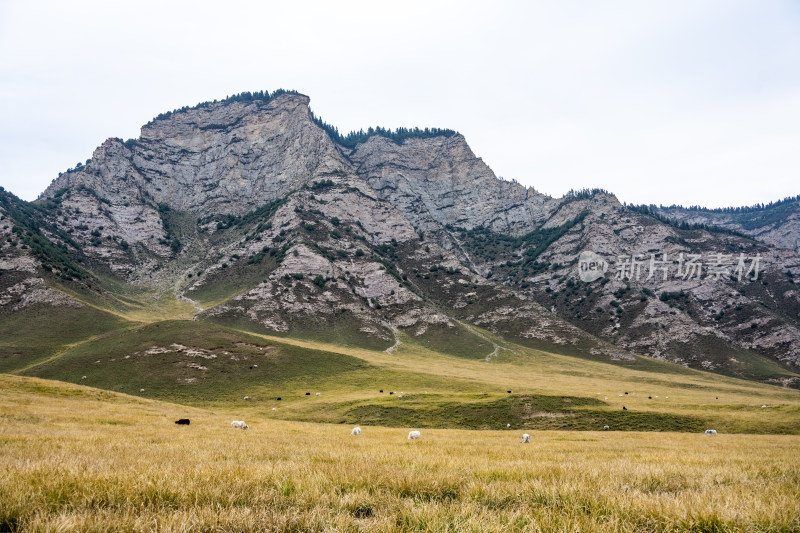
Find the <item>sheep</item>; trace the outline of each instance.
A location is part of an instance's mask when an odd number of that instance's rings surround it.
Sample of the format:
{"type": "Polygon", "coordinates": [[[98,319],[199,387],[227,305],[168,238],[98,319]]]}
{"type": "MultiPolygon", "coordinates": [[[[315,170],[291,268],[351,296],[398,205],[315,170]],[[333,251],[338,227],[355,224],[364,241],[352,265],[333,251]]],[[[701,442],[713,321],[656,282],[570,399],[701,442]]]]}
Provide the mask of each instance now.
{"type": "Polygon", "coordinates": [[[81,377],[81,380],[83,380],[87,379],[87,375],[86,377],[85,375],[81,377]]]}
{"type": "Polygon", "coordinates": [[[415,440],[420,439],[421,436],[420,431],[414,430],[413,430],[409,432],[408,437],[409,440],[415,440]]]}
{"type": "Polygon", "coordinates": [[[522,443],[530,443],[530,435],[526,433],[522,435],[522,443]]]}
{"type": "Polygon", "coordinates": [[[176,421],[175,420],[175,424],[180,425],[190,425],[190,419],[185,419],[183,418],[176,421]]]}
{"type": "Polygon", "coordinates": [[[278,410],[274,407],[273,406],[272,411],[276,411],[278,410]]]}
{"type": "Polygon", "coordinates": [[[320,396],[321,393],[317,392],[316,394],[315,392],[315,396],[320,396]]]}
{"type": "Polygon", "coordinates": [[[361,433],[361,428],[359,427],[354,427],[351,432],[351,435],[360,435],[361,433]]]}
{"type": "Polygon", "coordinates": [[[511,424],[509,423],[508,422],[506,427],[509,428],[510,428],[511,424]]]}
{"type": "Polygon", "coordinates": [[[143,389],[142,387],[139,392],[142,393],[146,392],[145,391],[144,387],[143,389]]]}
{"type": "Polygon", "coordinates": [[[249,429],[249,426],[243,421],[232,421],[231,423],[231,427],[240,429],[245,430],[249,429]]]}
{"type": "Polygon", "coordinates": [[[767,405],[762,405],[761,407],[762,409],[767,408],[767,405]]]}
{"type": "Polygon", "coordinates": [[[244,395],[243,400],[247,401],[251,399],[250,398],[249,396],[245,396],[244,395]]]}
{"type": "Polygon", "coordinates": [[[605,430],[609,430],[610,429],[609,425],[604,425],[603,429],[605,430]]]}
{"type": "Polygon", "coordinates": [[[710,435],[716,435],[717,433],[717,431],[713,429],[707,429],[706,431],[705,429],[705,434],[710,435]]]}

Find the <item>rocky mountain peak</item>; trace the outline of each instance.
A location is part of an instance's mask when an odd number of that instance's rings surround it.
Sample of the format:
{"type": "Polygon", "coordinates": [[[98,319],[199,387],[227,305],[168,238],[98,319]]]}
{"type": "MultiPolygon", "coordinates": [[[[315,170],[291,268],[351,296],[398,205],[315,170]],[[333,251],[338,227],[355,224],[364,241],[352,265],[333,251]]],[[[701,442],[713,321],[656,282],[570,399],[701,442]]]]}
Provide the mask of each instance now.
{"type": "Polygon", "coordinates": [[[63,174],[51,184],[42,196],[51,197],[59,189],[85,186],[112,203],[129,203],[133,201],[199,214],[222,214],[241,215],[288,194],[306,183],[349,170],[350,164],[327,134],[315,123],[308,107],[309,97],[297,94],[281,94],[268,101],[226,102],[209,103],[163,115],[143,127],[141,138],[123,143],[118,139],[109,139],[99,148],[86,166],[63,174]]]}
{"type": "Polygon", "coordinates": [[[3,227],[5,264],[15,264],[20,276],[6,276],[6,301],[16,301],[36,279],[91,279],[91,273],[114,277],[160,297],[191,298],[202,311],[197,317],[280,334],[327,335],[337,331],[375,346],[392,346],[398,330],[439,349],[493,358],[500,349],[474,329],[474,325],[513,342],[589,356],[631,361],[630,351],[700,368],[764,380],[798,381],[788,370],[800,368],[800,294],[794,281],[800,274],[800,258],[795,251],[771,248],[756,238],[766,234],[796,243],[796,201],[739,213],[685,213],[709,222],[703,228],[665,218],[655,211],[622,205],[614,195],[603,190],[579,191],[555,199],[512,181],[500,180],[459,134],[450,130],[373,129],[344,136],[314,117],[303,94],[280,92],[235,97],[163,114],[144,126],[138,140],[107,139],[86,165],[59,175],[34,207],[6,197],[0,215],[15,221],[3,227]],[[578,258],[586,250],[602,257],[605,270],[592,282],[580,278],[578,258]],[[751,269],[761,260],[757,277],[732,275],[744,258],[751,269]],[[685,272],[686,259],[692,257],[699,270],[685,272]],[[37,270],[27,256],[33,253],[43,261],[37,270]],[[728,230],[713,226],[724,215],[728,230]]]}

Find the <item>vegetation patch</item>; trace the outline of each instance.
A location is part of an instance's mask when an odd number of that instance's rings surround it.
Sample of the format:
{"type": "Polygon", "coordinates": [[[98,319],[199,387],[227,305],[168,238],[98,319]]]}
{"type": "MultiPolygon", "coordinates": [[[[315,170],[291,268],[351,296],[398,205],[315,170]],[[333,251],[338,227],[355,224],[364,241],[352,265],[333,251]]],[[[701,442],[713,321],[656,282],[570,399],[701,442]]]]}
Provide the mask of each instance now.
{"type": "Polygon", "coordinates": [[[697,417],[669,413],[624,411],[598,409],[606,404],[594,398],[569,396],[514,395],[497,399],[487,398],[467,398],[456,402],[434,395],[418,395],[404,396],[400,401],[373,403],[346,408],[345,416],[346,422],[398,427],[477,429],[482,430],[495,429],[566,430],[597,431],[608,425],[617,431],[664,431],[699,432],[705,428],[706,422],[697,417]]]}

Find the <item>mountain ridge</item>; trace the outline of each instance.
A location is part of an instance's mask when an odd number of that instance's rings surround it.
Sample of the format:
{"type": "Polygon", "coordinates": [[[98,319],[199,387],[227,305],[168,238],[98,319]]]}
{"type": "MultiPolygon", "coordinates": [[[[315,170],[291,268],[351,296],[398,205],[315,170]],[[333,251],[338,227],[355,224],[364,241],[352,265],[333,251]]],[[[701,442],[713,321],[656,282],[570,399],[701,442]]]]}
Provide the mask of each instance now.
{"type": "MultiPolygon", "coordinates": [[[[44,276],[19,267],[0,288],[11,295],[25,279],[60,280],[99,291],[97,298],[120,300],[119,291],[154,295],[155,300],[188,298],[204,309],[195,317],[285,335],[332,335],[384,349],[397,342],[397,328],[423,343],[471,357],[488,357],[493,350],[470,327],[478,326],[510,341],[590,357],[634,362],[633,352],[689,366],[776,383],[800,384],[792,370],[800,369],[800,301],[793,277],[800,274],[798,253],[737,235],[699,229],[681,229],[622,205],[611,193],[596,191],[555,199],[515,183],[498,179],[458,133],[411,135],[399,141],[374,133],[352,148],[338,144],[310,112],[308,96],[286,91],[273,97],[214,102],[163,115],[143,127],[141,138],[131,141],[112,138],[100,145],[86,165],[58,176],[35,203],[44,229],[38,233],[92,274],[87,282],[50,263],[44,276]],[[681,257],[699,252],[702,257],[746,255],[763,259],[762,278],[753,283],[717,276],[649,280],[619,272],[619,257],[681,257]],[[595,283],[579,279],[578,256],[585,249],[607,257],[609,271],[595,283]]],[[[6,228],[1,251],[9,265],[27,255],[13,229],[6,228]]],[[[129,306],[144,305],[134,297],[129,306]]]]}

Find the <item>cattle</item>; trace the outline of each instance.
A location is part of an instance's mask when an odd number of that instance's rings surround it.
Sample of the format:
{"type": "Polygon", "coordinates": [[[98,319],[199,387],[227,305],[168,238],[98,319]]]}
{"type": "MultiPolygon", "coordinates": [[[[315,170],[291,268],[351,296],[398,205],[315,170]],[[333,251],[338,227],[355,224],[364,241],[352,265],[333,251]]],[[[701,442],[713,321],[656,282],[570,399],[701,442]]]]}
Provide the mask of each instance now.
{"type": "Polygon", "coordinates": [[[180,425],[190,425],[190,419],[187,419],[183,418],[178,420],[177,421],[176,419],[175,424],[180,425]]]}
{"type": "Polygon", "coordinates": [[[604,425],[603,429],[605,430],[609,430],[611,428],[607,425],[604,425]]]}
{"type": "Polygon", "coordinates": [[[705,429],[705,434],[710,435],[716,435],[717,433],[717,431],[713,429],[707,429],[706,431],[705,429]]]}
{"type": "Polygon", "coordinates": [[[381,393],[383,393],[384,392],[382,388],[381,390],[378,391],[381,393]]]}
{"type": "Polygon", "coordinates": [[[278,398],[275,400],[280,401],[283,399],[281,397],[276,397],[278,398]]]}
{"type": "Polygon", "coordinates": [[[408,437],[409,440],[415,440],[420,439],[421,435],[420,431],[414,430],[413,430],[409,432],[408,437]]]}
{"type": "Polygon", "coordinates": [[[389,393],[390,395],[394,395],[395,393],[394,391],[390,391],[389,393]]]}
{"type": "Polygon", "coordinates": [[[245,430],[249,429],[249,426],[243,421],[232,421],[231,423],[231,427],[234,428],[245,430]]]}
{"type": "Polygon", "coordinates": [[[362,434],[361,433],[361,428],[359,427],[354,427],[351,432],[351,435],[355,435],[354,436],[362,434]]]}
{"type": "Polygon", "coordinates": [[[621,408],[625,411],[627,411],[627,408],[624,406],[621,408]]]}
{"type": "Polygon", "coordinates": [[[507,390],[507,393],[510,394],[512,393],[512,390],[507,390]]]}
{"type": "Polygon", "coordinates": [[[522,435],[522,443],[530,443],[530,435],[526,433],[522,435]]]}
{"type": "Polygon", "coordinates": [[[306,396],[310,396],[311,394],[310,392],[306,392],[305,394],[306,396]]]}

